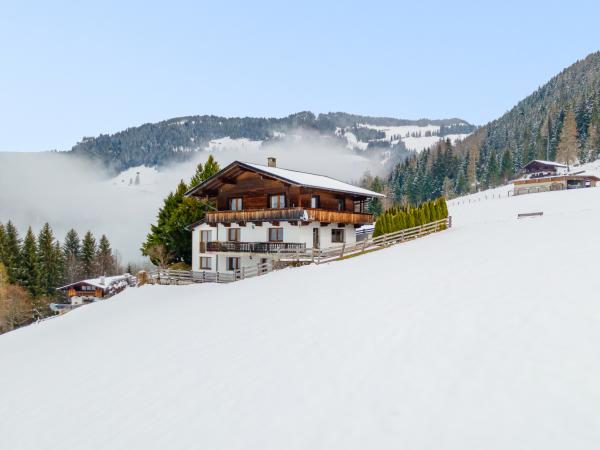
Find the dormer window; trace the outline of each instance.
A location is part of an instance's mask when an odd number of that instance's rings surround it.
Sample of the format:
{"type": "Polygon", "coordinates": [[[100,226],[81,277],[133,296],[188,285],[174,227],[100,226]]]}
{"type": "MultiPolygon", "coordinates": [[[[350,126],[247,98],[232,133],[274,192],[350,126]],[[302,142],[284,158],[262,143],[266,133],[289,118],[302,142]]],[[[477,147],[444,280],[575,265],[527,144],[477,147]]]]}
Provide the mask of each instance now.
{"type": "Polygon", "coordinates": [[[239,211],[243,209],[242,198],[240,197],[236,197],[238,198],[230,198],[229,201],[229,209],[233,211],[239,211]]]}

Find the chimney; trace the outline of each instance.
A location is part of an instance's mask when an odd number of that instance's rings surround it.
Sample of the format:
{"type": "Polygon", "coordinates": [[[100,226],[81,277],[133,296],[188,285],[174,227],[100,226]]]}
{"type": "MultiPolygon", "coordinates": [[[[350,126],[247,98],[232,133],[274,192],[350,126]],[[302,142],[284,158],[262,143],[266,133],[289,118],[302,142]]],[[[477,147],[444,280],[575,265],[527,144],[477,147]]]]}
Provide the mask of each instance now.
{"type": "Polygon", "coordinates": [[[268,157],[267,161],[268,163],[268,167],[276,167],[276,158],[274,157],[268,157]]]}

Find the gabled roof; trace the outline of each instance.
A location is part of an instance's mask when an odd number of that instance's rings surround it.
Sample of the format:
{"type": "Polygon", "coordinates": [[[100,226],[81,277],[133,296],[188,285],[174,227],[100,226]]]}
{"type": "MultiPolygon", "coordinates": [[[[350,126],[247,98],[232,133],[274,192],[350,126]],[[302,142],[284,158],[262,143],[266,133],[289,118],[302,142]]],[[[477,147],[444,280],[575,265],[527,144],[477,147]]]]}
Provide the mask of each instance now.
{"type": "Polygon", "coordinates": [[[567,165],[566,165],[552,161],[540,160],[532,160],[523,167],[527,167],[535,163],[548,166],[551,166],[563,168],[567,168],[567,165]]]}
{"type": "Polygon", "coordinates": [[[238,175],[245,170],[263,174],[284,182],[300,186],[345,193],[367,197],[386,197],[383,194],[349,184],[327,176],[293,170],[267,166],[251,163],[247,163],[239,161],[235,161],[219,172],[186,192],[185,196],[192,196],[196,193],[205,189],[214,188],[219,185],[219,180],[223,178],[234,177],[238,175]]]}
{"type": "Polygon", "coordinates": [[[73,286],[80,284],[85,284],[93,286],[99,289],[105,290],[122,281],[126,281],[133,276],[129,274],[123,274],[125,275],[109,276],[103,278],[101,277],[96,278],[77,281],[61,287],[57,288],[59,290],[67,289],[73,286]]]}

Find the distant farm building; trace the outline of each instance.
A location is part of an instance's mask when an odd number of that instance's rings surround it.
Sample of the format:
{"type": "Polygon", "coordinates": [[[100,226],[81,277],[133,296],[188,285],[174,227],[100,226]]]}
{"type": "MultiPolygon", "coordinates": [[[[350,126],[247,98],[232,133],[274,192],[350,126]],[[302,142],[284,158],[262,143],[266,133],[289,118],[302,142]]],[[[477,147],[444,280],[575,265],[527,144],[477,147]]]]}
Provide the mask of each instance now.
{"type": "Polygon", "coordinates": [[[595,187],[600,179],[596,176],[587,174],[583,171],[574,173],[569,173],[566,165],[550,161],[534,160],[524,166],[525,175],[520,179],[514,181],[514,195],[518,195],[550,191],[595,187]]]}
{"type": "Polygon", "coordinates": [[[68,311],[84,304],[96,301],[117,294],[129,286],[135,284],[135,278],[129,274],[107,277],[102,276],[97,278],[78,281],[58,288],[59,291],[65,294],[68,298],[68,303],[58,304],[53,303],[50,306],[52,310],[58,313],[62,313],[68,311]]]}
{"type": "Polygon", "coordinates": [[[538,160],[533,160],[525,165],[524,168],[525,173],[531,177],[540,176],[554,175],[568,172],[568,166],[560,163],[550,161],[538,160]]]}

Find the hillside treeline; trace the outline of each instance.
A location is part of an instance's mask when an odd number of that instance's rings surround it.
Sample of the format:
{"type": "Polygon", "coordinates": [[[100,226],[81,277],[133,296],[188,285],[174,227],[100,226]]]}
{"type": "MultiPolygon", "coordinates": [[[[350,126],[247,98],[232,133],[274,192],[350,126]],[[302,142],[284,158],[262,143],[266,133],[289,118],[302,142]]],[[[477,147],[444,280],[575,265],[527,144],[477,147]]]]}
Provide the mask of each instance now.
{"type": "Polygon", "coordinates": [[[447,140],[397,165],[388,180],[388,186],[392,193],[395,201],[402,203],[414,203],[435,198],[440,195],[450,197],[497,186],[518,175],[524,165],[533,159],[554,160],[570,165],[596,160],[600,153],[600,51],[566,69],[517,105],[509,112],[479,129],[472,135],[453,145],[447,140]]]}
{"type": "Polygon", "coordinates": [[[92,278],[102,275],[114,275],[121,272],[116,256],[107,237],[103,234],[98,241],[90,231],[86,232],[82,240],[73,228],[67,233],[62,243],[56,238],[50,225],[46,223],[36,236],[30,227],[22,238],[12,222],[8,220],[7,224],[0,223],[0,332],[5,332],[27,323],[49,316],[51,312],[48,306],[50,302],[59,298],[61,294],[55,289],[61,286],[82,279],[92,278]]]}

